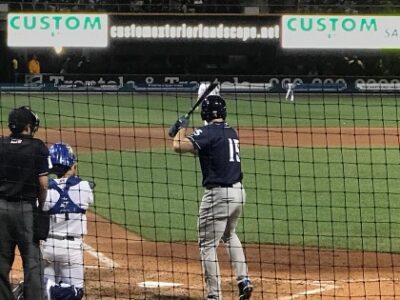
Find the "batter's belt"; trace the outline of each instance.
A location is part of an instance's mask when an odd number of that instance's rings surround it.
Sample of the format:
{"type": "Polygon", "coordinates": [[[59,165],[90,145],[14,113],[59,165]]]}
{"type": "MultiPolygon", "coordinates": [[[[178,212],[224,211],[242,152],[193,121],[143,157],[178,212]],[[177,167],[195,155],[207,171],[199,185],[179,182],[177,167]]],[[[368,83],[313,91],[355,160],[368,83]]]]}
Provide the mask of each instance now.
{"type": "Polygon", "coordinates": [[[208,184],[204,187],[207,189],[220,188],[228,188],[237,187],[235,186],[242,183],[240,182],[235,182],[237,183],[229,184],[208,184]]]}

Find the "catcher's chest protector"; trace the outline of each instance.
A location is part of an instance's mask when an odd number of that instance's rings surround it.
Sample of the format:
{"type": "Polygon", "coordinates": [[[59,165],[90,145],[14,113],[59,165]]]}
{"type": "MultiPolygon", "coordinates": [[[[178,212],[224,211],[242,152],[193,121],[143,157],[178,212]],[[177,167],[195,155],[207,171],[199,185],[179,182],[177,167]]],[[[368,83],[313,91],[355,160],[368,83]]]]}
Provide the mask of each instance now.
{"type": "Polygon", "coordinates": [[[77,177],[69,177],[63,189],[60,188],[55,180],[50,179],[49,184],[49,189],[53,189],[57,191],[60,196],[58,200],[54,206],[49,210],[49,214],[53,215],[58,214],[65,214],[67,221],[69,218],[69,213],[78,213],[85,214],[87,211],[79,207],[70,197],[68,192],[69,192],[70,187],[79,184],[81,181],[81,179],[77,177]]]}

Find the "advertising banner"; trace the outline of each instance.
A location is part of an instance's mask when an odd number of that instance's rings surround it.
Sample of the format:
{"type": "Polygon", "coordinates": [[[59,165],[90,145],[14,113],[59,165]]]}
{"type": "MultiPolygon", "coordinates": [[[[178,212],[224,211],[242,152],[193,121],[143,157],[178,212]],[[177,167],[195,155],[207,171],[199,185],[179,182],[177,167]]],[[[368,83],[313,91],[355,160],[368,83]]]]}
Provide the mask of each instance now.
{"type": "Polygon", "coordinates": [[[108,47],[108,19],[107,14],[91,14],[83,13],[75,14],[53,13],[9,13],[7,17],[7,45],[10,47],[108,47]]]}
{"type": "Polygon", "coordinates": [[[173,75],[132,75],[126,74],[104,75],[79,75],[41,74],[39,75],[28,75],[24,84],[4,84],[0,87],[1,91],[39,91],[62,92],[134,92],[149,93],[154,92],[161,93],[196,93],[200,83],[213,81],[217,79],[220,83],[222,93],[283,93],[287,91],[288,84],[291,83],[296,93],[400,93],[400,77],[385,78],[379,77],[308,77],[268,76],[221,76],[214,78],[204,75],[195,77],[188,75],[179,76],[173,75]]]}
{"type": "Polygon", "coordinates": [[[176,42],[199,41],[217,41],[236,42],[240,43],[247,42],[263,42],[273,40],[279,41],[280,35],[280,16],[258,16],[216,15],[192,15],[184,14],[182,15],[141,15],[110,15],[110,39],[123,42],[154,41],[176,42]]]}
{"type": "Polygon", "coordinates": [[[282,15],[282,35],[281,40],[282,48],[325,49],[400,49],[400,20],[399,16],[388,16],[334,15],[282,15]]]}

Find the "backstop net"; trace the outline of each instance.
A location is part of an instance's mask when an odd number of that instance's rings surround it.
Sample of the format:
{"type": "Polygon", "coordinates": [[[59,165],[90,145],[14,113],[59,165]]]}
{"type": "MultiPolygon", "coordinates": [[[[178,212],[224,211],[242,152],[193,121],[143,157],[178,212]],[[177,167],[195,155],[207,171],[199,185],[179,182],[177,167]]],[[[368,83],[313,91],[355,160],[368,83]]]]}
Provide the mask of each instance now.
{"type": "MultiPolygon", "coordinates": [[[[396,299],[400,287],[398,278],[400,242],[400,163],[398,122],[400,112],[395,83],[392,88],[379,84],[354,90],[342,89],[338,85],[300,84],[294,86],[294,98],[286,97],[287,85],[281,85],[277,92],[273,92],[270,85],[239,85],[221,85],[221,95],[227,102],[227,121],[239,134],[244,186],[247,192],[247,201],[236,230],[245,250],[250,275],[254,286],[253,299],[396,299]]],[[[62,91],[3,89],[0,100],[3,135],[8,135],[7,116],[12,108],[28,105],[40,116],[40,128],[36,136],[49,146],[60,141],[70,144],[77,156],[78,174],[82,179],[95,182],[94,202],[87,211],[88,234],[83,238],[85,280],[84,287],[86,299],[202,299],[207,296],[197,242],[197,221],[200,202],[204,189],[201,185],[202,176],[198,159],[192,155],[174,153],[168,127],[188,111],[197,98],[197,85],[150,85],[117,91],[71,87],[62,91]]],[[[218,249],[223,299],[238,299],[237,282],[222,242],[218,249]]],[[[11,276],[12,283],[17,283],[23,276],[21,260],[17,254],[11,276]]],[[[204,125],[197,109],[190,119],[190,129],[204,125]]]]}

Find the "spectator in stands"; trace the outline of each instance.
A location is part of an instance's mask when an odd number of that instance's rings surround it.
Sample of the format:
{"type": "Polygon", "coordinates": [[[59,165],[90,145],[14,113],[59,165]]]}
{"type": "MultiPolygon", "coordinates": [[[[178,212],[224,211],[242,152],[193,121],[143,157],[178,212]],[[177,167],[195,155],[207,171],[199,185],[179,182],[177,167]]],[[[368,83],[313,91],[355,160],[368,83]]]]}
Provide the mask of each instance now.
{"type": "Polygon", "coordinates": [[[10,80],[11,82],[16,83],[18,79],[19,67],[19,62],[17,57],[13,57],[11,61],[10,80]]]}
{"type": "Polygon", "coordinates": [[[364,63],[363,62],[357,55],[354,55],[351,57],[344,56],[345,63],[346,61],[348,66],[347,70],[348,69],[347,73],[350,75],[364,75],[365,67],[364,63]]]}
{"type": "Polygon", "coordinates": [[[41,74],[40,63],[36,55],[34,54],[28,62],[28,70],[29,74],[35,75],[34,74],[41,74]]]}
{"type": "Polygon", "coordinates": [[[142,0],[131,0],[129,4],[129,10],[132,12],[141,12],[145,11],[143,9],[144,1],[142,0]]]}
{"type": "Polygon", "coordinates": [[[62,67],[60,71],[60,74],[65,74],[70,72],[70,66],[71,60],[72,60],[70,56],[68,56],[64,61],[62,65],[62,67]]]}
{"type": "Polygon", "coordinates": [[[87,73],[90,61],[86,57],[82,55],[79,60],[76,67],[77,71],[77,73],[87,73]]]}

